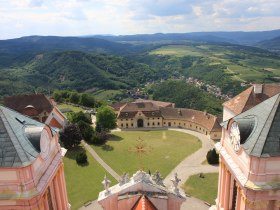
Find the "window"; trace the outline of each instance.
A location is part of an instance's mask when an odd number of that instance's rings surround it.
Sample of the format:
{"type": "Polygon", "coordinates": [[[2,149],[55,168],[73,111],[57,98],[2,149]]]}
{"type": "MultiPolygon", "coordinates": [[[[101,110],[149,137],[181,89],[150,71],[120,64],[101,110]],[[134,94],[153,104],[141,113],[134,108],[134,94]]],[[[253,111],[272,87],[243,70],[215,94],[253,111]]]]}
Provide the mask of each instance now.
{"type": "Polygon", "coordinates": [[[133,123],[131,123],[131,127],[133,127],[133,123]]]}
{"type": "Polygon", "coordinates": [[[181,123],[178,124],[181,125],[181,123]]]}
{"type": "Polygon", "coordinates": [[[128,116],[128,113],[125,113],[125,116],[128,116]]]}
{"type": "Polygon", "coordinates": [[[166,123],[167,122],[164,122],[164,126],[166,123]]]}
{"type": "Polygon", "coordinates": [[[184,122],[184,127],[186,125],[184,122]]]}
{"type": "Polygon", "coordinates": [[[133,119],[130,120],[133,121],[133,119]]]}
{"type": "Polygon", "coordinates": [[[176,122],[174,122],[174,125],[176,125],[176,122]]]}
{"type": "Polygon", "coordinates": [[[123,127],[123,123],[122,122],[121,127],[123,127]]]}
{"type": "Polygon", "coordinates": [[[128,127],[128,123],[126,123],[126,127],[128,127]]]}
{"type": "Polygon", "coordinates": [[[128,119],[125,120],[128,121],[128,119]]]}
{"type": "Polygon", "coordinates": [[[120,120],[123,121],[123,119],[120,120]]]}
{"type": "Polygon", "coordinates": [[[149,120],[149,118],[146,119],[149,120]]]}
{"type": "Polygon", "coordinates": [[[160,125],[160,122],[158,122],[158,125],[160,125]]]}
{"type": "Polygon", "coordinates": [[[154,126],[155,124],[153,121],[152,125],[154,126]]]}
{"type": "Polygon", "coordinates": [[[190,124],[190,127],[192,127],[192,124],[190,124]]]}
{"type": "Polygon", "coordinates": [[[159,117],[158,120],[160,119],[159,117]]]}
{"type": "Polygon", "coordinates": [[[151,119],[154,120],[154,118],[151,119]]]}
{"type": "Polygon", "coordinates": [[[153,115],[156,113],[152,112],[152,116],[153,115]]]}
{"type": "Polygon", "coordinates": [[[151,124],[148,122],[147,125],[148,126],[151,124]]]}

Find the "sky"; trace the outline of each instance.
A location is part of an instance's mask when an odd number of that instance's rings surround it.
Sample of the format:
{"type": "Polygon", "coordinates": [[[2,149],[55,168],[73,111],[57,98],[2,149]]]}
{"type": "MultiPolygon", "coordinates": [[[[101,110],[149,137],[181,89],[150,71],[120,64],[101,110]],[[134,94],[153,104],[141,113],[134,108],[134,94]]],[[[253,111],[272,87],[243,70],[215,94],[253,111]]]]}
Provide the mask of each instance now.
{"type": "Polygon", "coordinates": [[[6,39],[32,35],[43,35],[74,36],[104,34],[122,35],[139,34],[166,33],[179,33],[209,31],[256,31],[280,29],[280,0],[0,0],[0,39],[6,39]]]}

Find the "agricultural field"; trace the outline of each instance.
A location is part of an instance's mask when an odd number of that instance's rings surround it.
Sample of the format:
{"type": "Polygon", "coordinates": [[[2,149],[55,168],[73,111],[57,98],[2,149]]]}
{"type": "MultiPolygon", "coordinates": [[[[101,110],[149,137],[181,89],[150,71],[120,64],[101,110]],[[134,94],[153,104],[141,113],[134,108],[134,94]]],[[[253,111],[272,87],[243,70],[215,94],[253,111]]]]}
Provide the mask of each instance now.
{"type": "MultiPolygon", "coordinates": [[[[278,81],[280,76],[280,59],[279,55],[273,54],[256,48],[252,48],[232,45],[192,44],[187,45],[170,45],[161,47],[156,49],[148,53],[151,55],[156,55],[182,57],[187,56],[200,57],[208,66],[215,65],[222,65],[224,69],[224,73],[230,75],[232,79],[242,82],[261,82],[269,80],[272,82],[278,81]]],[[[197,64],[194,61],[193,65],[197,64]]]]}
{"type": "Polygon", "coordinates": [[[95,97],[96,100],[101,101],[105,101],[109,102],[113,99],[114,99],[116,95],[118,95],[122,94],[122,91],[120,90],[99,90],[91,94],[95,97]]]}
{"type": "Polygon", "coordinates": [[[175,166],[176,166],[185,158],[196,151],[201,147],[201,143],[199,139],[191,135],[174,131],[160,130],[158,131],[135,131],[113,132],[111,138],[107,141],[105,145],[99,146],[92,146],[105,162],[113,168],[117,173],[121,174],[128,171],[131,175],[141,168],[147,171],[155,172],[157,169],[163,177],[167,176],[175,166]],[[146,150],[145,154],[137,154],[135,147],[137,146],[137,140],[139,137],[143,140],[146,150]]]}

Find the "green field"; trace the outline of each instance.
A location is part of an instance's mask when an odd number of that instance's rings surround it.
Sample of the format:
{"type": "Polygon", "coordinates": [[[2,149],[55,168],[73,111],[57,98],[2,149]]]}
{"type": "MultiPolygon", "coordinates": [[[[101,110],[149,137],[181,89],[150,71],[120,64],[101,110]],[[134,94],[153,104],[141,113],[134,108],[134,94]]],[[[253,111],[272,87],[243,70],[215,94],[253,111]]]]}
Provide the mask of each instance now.
{"type": "Polygon", "coordinates": [[[61,109],[63,109],[68,108],[74,112],[76,112],[85,111],[83,109],[77,106],[75,106],[68,104],[60,103],[62,104],[58,104],[58,108],[61,109]]]}
{"type": "Polygon", "coordinates": [[[280,77],[280,62],[279,57],[271,55],[267,52],[262,51],[258,50],[254,50],[253,48],[239,47],[227,45],[195,44],[190,44],[188,45],[170,45],[161,47],[151,51],[149,54],[152,55],[166,55],[179,57],[190,56],[197,56],[201,57],[204,62],[207,61],[208,65],[221,65],[225,66],[225,73],[230,74],[233,80],[237,80],[243,82],[263,82],[264,80],[277,81],[277,78],[280,77]]]}
{"type": "Polygon", "coordinates": [[[200,199],[207,202],[211,204],[215,204],[215,199],[217,198],[218,178],[218,173],[206,173],[205,175],[204,173],[204,178],[200,178],[198,174],[194,175],[190,177],[189,178],[184,185],[183,188],[187,194],[200,199]]]}
{"type": "Polygon", "coordinates": [[[113,99],[116,95],[121,94],[122,94],[122,91],[118,90],[99,90],[95,92],[94,91],[93,96],[97,99],[95,100],[102,101],[109,101],[113,99]]]}
{"type": "Polygon", "coordinates": [[[63,158],[66,183],[69,201],[71,205],[71,209],[76,210],[87,202],[89,201],[96,200],[98,196],[99,192],[103,190],[103,186],[101,183],[103,180],[105,173],[112,182],[112,185],[116,184],[115,179],[106,173],[104,169],[93,158],[89,153],[87,153],[88,159],[88,165],[84,166],[79,166],[76,162],[75,157],[77,153],[81,148],[74,150],[68,150],[65,157],[63,158]]]}
{"type": "Polygon", "coordinates": [[[99,154],[104,161],[114,169],[117,173],[121,174],[124,172],[129,172],[130,176],[138,170],[143,168],[144,170],[153,172],[157,170],[161,173],[163,177],[167,176],[175,166],[179,164],[183,159],[197,150],[201,147],[201,142],[196,137],[180,132],[164,130],[159,131],[135,131],[113,132],[112,136],[104,146],[93,146],[94,150],[99,154]],[[145,142],[148,152],[140,158],[134,151],[136,143],[136,140],[140,137],[145,142]]]}

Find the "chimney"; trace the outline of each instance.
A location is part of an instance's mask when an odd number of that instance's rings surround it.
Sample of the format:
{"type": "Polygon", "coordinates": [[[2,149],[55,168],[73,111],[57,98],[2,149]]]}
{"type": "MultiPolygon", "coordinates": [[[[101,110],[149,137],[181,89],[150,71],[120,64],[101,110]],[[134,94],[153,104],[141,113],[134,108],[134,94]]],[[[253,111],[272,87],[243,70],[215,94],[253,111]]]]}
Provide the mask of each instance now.
{"type": "Polygon", "coordinates": [[[254,90],[254,94],[261,94],[262,92],[262,84],[253,84],[254,90]]]}

